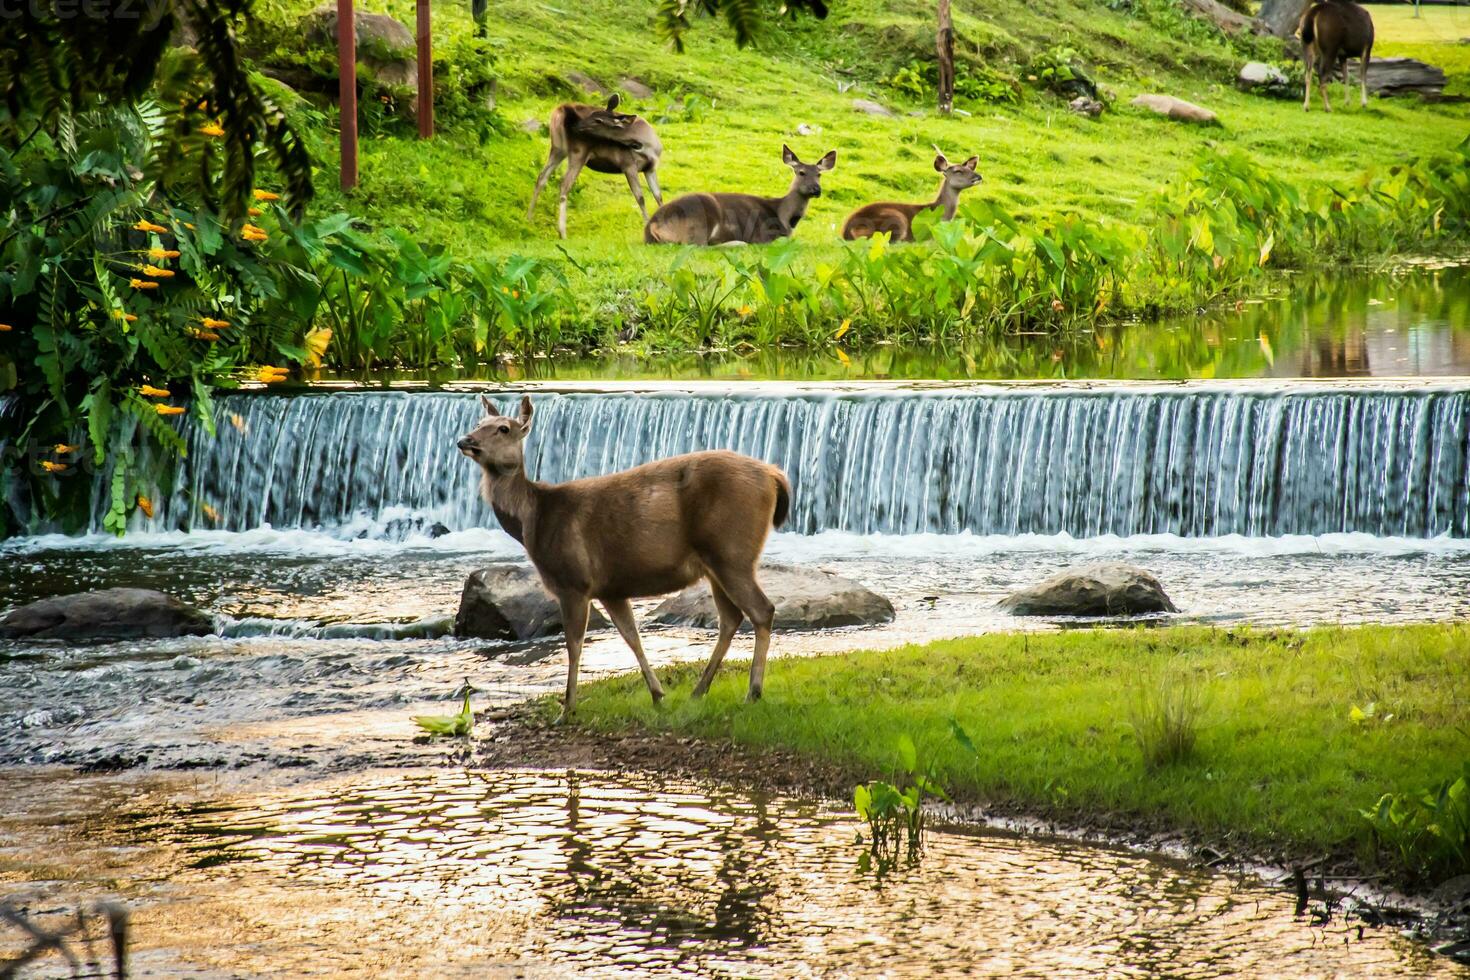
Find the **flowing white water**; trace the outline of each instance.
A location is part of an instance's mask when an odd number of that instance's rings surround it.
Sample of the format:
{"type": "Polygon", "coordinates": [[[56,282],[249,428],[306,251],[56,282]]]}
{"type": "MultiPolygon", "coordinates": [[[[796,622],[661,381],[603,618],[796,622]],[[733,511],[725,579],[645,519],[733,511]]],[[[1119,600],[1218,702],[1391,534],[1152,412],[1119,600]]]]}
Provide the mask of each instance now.
{"type": "MultiPolygon", "coordinates": [[[[1470,537],[1470,389],[1289,386],[1269,389],[1155,388],[810,392],[767,388],[759,392],[547,393],[537,396],[536,429],[527,445],[529,471],[540,479],[561,480],[614,471],[674,453],[728,447],[782,465],[796,487],[789,531],[901,535],[1125,537],[1170,535],[1186,538],[1352,535],[1415,539],[1470,537]]],[[[138,519],[137,531],[319,529],[395,540],[494,526],[475,490],[477,473],[453,446],[482,414],[475,394],[376,392],[303,397],[248,395],[222,399],[219,437],[191,434],[191,454],[153,520],[138,519]]]]}

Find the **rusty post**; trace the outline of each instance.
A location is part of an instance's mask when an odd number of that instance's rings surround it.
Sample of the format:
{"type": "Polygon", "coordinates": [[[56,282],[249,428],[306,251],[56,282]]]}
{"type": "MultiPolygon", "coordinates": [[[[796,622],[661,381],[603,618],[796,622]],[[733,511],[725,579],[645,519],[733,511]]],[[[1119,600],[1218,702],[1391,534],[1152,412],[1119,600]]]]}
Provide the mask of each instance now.
{"type": "Polygon", "coordinates": [[[339,81],[340,179],[342,190],[350,190],[358,185],[358,155],[355,20],[353,0],[337,0],[338,24],[339,81]]]}
{"type": "Polygon", "coordinates": [[[431,31],[430,0],[417,0],[417,77],[418,81],[417,110],[419,135],[422,140],[432,138],[434,134],[433,81],[431,31]]]}

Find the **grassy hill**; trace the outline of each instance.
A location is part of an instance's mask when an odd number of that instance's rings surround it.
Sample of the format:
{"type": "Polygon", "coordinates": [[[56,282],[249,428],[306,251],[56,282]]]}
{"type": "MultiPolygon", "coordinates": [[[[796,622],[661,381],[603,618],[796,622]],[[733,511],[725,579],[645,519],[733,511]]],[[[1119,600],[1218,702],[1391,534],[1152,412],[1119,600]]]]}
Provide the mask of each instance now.
{"type": "MultiPolygon", "coordinates": [[[[675,54],[652,30],[652,2],[499,0],[491,5],[487,41],[477,49],[467,5],[435,5],[436,71],[447,80],[469,68],[496,76],[496,135],[480,138],[490,112],[448,118],[434,142],[418,142],[408,121],[377,123],[366,109],[360,189],[345,199],[336,189],[336,143],[330,108],[310,127],[321,166],[319,210],[341,208],[449,245],[459,254],[512,251],[549,254],[554,237],[555,183],[528,225],[524,211],[548,141],[520,128],[578,93],[565,78],[576,71],[614,87],[627,76],[649,85],[656,95],[628,103],[657,124],[666,149],[660,175],[668,196],[698,189],[782,193],[789,177],[779,158],[783,141],[810,159],[834,147],[840,159],[797,237],[812,243],[831,240],[850,209],[877,198],[924,199],[935,191],[931,143],[958,157],[977,153],[985,182],[977,191],[1017,210],[1074,210],[1087,215],[1127,216],[1138,198],[1168,179],[1206,142],[1243,147],[1283,176],[1339,178],[1457,143],[1465,135],[1465,107],[1420,105],[1415,99],[1375,100],[1368,110],[1303,113],[1297,103],[1236,92],[1230,80],[1247,57],[1282,58],[1276,41],[1233,41],[1175,10],[1172,0],[976,0],[955,5],[961,76],[1015,82],[1016,103],[960,98],[965,115],[941,119],[926,96],[922,101],[885,82],[906,66],[932,61],[932,4],[905,0],[838,0],[825,22],[806,18],[778,23],[755,49],[737,50],[721,22],[698,21],[685,54],[675,54]],[[1068,112],[1064,100],[1030,82],[1036,60],[1068,49],[1116,99],[1095,122],[1068,112]],[[1158,90],[1216,109],[1225,126],[1207,129],[1174,123],[1128,105],[1134,95],[1158,90]],[[857,96],[893,107],[894,118],[866,115],[852,109],[857,96]]],[[[587,172],[571,194],[571,254],[595,260],[641,243],[641,222],[622,178],[587,172]]],[[[1457,8],[1432,8],[1419,23],[1404,9],[1377,7],[1382,52],[1416,54],[1458,70],[1451,91],[1465,89],[1466,53],[1455,42],[1470,30],[1457,8]]],[[[288,33],[310,1],[262,0],[259,13],[267,26],[288,33]]],[[[368,7],[414,23],[410,0],[379,0],[368,7]]]]}

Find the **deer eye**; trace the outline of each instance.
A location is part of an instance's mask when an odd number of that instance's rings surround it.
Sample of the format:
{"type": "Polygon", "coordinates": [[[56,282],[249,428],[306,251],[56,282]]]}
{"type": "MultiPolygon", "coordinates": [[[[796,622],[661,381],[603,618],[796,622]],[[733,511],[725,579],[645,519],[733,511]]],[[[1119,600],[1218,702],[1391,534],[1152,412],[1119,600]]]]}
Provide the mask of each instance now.
{"type": "Polygon", "coordinates": [[[510,430],[508,425],[503,424],[499,426],[499,432],[503,434],[507,434],[510,430]]]}

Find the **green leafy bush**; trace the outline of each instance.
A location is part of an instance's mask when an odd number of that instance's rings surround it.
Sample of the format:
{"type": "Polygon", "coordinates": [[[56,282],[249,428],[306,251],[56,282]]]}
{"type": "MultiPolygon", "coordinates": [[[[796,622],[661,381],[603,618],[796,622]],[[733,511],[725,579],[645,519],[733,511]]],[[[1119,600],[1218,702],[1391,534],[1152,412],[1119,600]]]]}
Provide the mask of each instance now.
{"type": "Polygon", "coordinates": [[[1418,882],[1433,884],[1458,875],[1470,874],[1470,762],[1466,762],[1461,773],[1419,792],[1384,794],[1374,806],[1361,812],[1379,845],[1390,851],[1399,866],[1418,882]]]}

